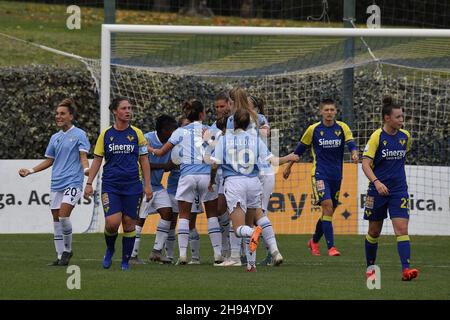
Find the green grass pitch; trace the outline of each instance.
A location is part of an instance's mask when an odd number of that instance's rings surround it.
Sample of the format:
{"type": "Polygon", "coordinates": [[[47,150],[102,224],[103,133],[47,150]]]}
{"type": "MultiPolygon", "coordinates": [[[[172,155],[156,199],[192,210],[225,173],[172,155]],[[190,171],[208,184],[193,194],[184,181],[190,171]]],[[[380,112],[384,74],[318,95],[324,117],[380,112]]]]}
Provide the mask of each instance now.
{"type": "MultiPolygon", "coordinates": [[[[335,242],[342,253],[342,257],[312,257],[306,247],[307,235],[278,236],[279,247],[285,259],[281,267],[258,267],[257,273],[247,273],[244,267],[221,268],[212,266],[213,253],[208,236],[201,236],[201,265],[183,266],[150,264],[131,267],[127,272],[120,271],[121,237],[117,242],[116,252],[111,269],[105,270],[100,266],[105,247],[102,234],[90,234],[74,235],[72,264],[81,267],[81,289],[68,290],[66,283],[69,276],[66,267],[50,267],[46,265],[55,258],[52,234],[23,235],[9,234],[0,236],[0,272],[2,280],[0,299],[165,299],[169,300],[188,299],[208,300],[213,299],[266,299],[270,300],[305,299],[450,299],[450,256],[448,252],[450,237],[412,236],[412,265],[420,270],[420,277],[411,282],[402,282],[395,238],[391,236],[381,236],[377,262],[381,269],[381,290],[369,290],[366,285],[365,273],[364,236],[336,236],[335,242]]],[[[146,259],[154,241],[154,235],[144,235],[141,245],[141,256],[146,259]]],[[[265,256],[264,248],[258,248],[258,261],[265,256]]],[[[321,243],[322,255],[326,252],[323,239],[321,243]]]]}

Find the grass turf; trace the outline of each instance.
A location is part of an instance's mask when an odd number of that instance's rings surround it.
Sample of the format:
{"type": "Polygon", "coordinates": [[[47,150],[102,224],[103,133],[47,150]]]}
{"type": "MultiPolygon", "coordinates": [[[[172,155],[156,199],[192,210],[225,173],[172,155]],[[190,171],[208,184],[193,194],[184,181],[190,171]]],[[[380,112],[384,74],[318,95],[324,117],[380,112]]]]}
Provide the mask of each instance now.
{"type": "MultiPolygon", "coordinates": [[[[247,273],[244,267],[221,268],[212,266],[213,257],[210,242],[207,236],[201,237],[201,265],[183,266],[151,264],[134,266],[127,272],[120,271],[121,241],[118,237],[116,254],[111,269],[107,270],[102,269],[101,262],[105,247],[102,234],[92,234],[74,235],[74,256],[70,263],[81,267],[81,290],[68,290],[66,284],[69,275],[65,267],[51,267],[46,265],[55,258],[52,235],[48,234],[2,235],[0,237],[0,272],[2,280],[0,299],[198,299],[202,300],[217,299],[308,299],[450,299],[450,257],[448,253],[450,237],[412,236],[412,266],[420,268],[420,277],[412,282],[402,282],[395,240],[394,236],[383,236],[380,242],[377,262],[381,269],[381,290],[367,290],[365,275],[364,236],[336,236],[336,244],[342,253],[342,257],[312,257],[306,247],[308,236],[303,235],[287,236],[278,236],[279,247],[286,261],[279,267],[258,267],[258,273],[247,273]]],[[[152,235],[144,235],[141,245],[141,257],[146,259],[155,239],[152,235]]],[[[258,261],[265,256],[264,249],[258,248],[258,261]]],[[[326,252],[323,241],[321,242],[322,254],[326,252]]]]}

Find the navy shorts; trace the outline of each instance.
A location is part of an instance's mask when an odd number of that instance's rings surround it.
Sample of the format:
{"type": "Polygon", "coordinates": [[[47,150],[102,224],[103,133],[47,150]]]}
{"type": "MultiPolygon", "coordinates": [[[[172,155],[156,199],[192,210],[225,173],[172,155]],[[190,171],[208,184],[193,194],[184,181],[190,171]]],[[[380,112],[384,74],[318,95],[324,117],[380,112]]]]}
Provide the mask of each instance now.
{"type": "Polygon", "coordinates": [[[112,192],[102,192],[101,199],[105,217],[112,215],[119,212],[130,217],[134,219],[138,219],[139,215],[139,211],[142,198],[142,193],[133,195],[123,195],[112,192]]]}
{"type": "Polygon", "coordinates": [[[402,218],[409,219],[409,195],[407,191],[403,192],[394,193],[387,196],[383,196],[379,195],[377,191],[372,189],[369,189],[366,196],[365,202],[364,219],[371,221],[380,221],[386,219],[388,212],[391,219],[396,218],[402,218]]]}
{"type": "Polygon", "coordinates": [[[321,179],[317,180],[313,175],[312,177],[313,201],[313,205],[320,205],[322,201],[326,200],[331,199],[333,203],[333,207],[336,208],[339,202],[339,196],[341,184],[341,180],[331,180],[321,179]]]}

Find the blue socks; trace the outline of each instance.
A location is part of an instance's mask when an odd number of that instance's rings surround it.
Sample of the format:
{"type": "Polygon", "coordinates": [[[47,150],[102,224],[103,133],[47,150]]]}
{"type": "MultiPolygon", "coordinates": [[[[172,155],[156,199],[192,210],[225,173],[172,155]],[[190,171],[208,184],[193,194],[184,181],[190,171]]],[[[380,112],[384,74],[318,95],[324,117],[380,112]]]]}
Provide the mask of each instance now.
{"type": "Polygon", "coordinates": [[[410,267],[410,239],[408,235],[405,235],[401,236],[397,236],[397,244],[398,254],[399,254],[402,266],[402,270],[410,267]]]}
{"type": "Polygon", "coordinates": [[[323,233],[325,237],[328,249],[334,247],[334,236],[332,222],[332,216],[323,216],[322,219],[322,227],[323,233]]]}
{"type": "Polygon", "coordinates": [[[134,230],[130,232],[125,232],[123,233],[122,242],[122,262],[128,262],[131,256],[133,249],[135,241],[136,235],[136,231],[134,230]]]}
{"type": "Polygon", "coordinates": [[[378,246],[378,238],[373,238],[368,234],[366,235],[365,244],[365,251],[367,267],[375,264],[378,246]]]}
{"type": "Polygon", "coordinates": [[[105,229],[104,234],[105,240],[107,248],[111,251],[113,252],[115,249],[115,242],[117,238],[118,234],[117,232],[115,233],[110,233],[106,230],[105,229]]]}
{"type": "Polygon", "coordinates": [[[312,238],[314,243],[318,243],[323,235],[322,220],[322,218],[319,218],[316,225],[315,233],[313,234],[313,238],[312,238]]]}

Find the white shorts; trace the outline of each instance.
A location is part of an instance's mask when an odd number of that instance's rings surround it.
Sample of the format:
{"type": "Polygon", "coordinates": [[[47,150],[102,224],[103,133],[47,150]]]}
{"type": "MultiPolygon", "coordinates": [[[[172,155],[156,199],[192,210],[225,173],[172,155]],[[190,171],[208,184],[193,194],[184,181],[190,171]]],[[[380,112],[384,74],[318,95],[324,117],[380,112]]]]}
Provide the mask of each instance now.
{"type": "Polygon", "coordinates": [[[218,186],[218,194],[224,194],[224,181],[223,176],[218,174],[216,177],[216,181],[218,186]]]}
{"type": "MultiPolygon", "coordinates": [[[[193,202],[191,212],[194,213],[203,213],[203,209],[202,204],[199,200],[198,195],[193,202]]],[[[179,213],[178,202],[175,198],[175,195],[171,194],[169,194],[172,206],[172,212],[177,213],[179,213]]]]}
{"type": "Polygon", "coordinates": [[[213,191],[211,192],[208,190],[207,194],[205,195],[204,202],[206,202],[214,200],[218,198],[218,191],[217,176],[216,178],[216,182],[213,186],[213,191]]]}
{"type": "Polygon", "coordinates": [[[152,193],[154,194],[153,195],[152,199],[148,202],[147,203],[144,196],[144,198],[142,204],[143,210],[140,210],[139,218],[145,218],[149,215],[151,215],[157,213],[157,210],[163,208],[171,208],[172,206],[169,196],[166,190],[167,189],[163,189],[152,193]]]}
{"type": "Polygon", "coordinates": [[[246,212],[248,208],[262,208],[261,198],[262,190],[260,181],[258,177],[233,176],[229,177],[225,180],[224,191],[229,212],[232,212],[236,207],[239,202],[241,208],[246,212]]]}
{"type": "Polygon", "coordinates": [[[61,205],[61,203],[65,203],[69,204],[73,206],[80,200],[82,193],[82,188],[69,187],[64,190],[65,191],[54,192],[52,191],[50,195],[50,209],[53,210],[60,209],[61,205]]]}
{"type": "Polygon", "coordinates": [[[177,200],[193,203],[195,203],[195,198],[198,196],[200,202],[204,202],[205,197],[208,192],[208,188],[210,179],[210,175],[206,175],[202,174],[203,175],[187,175],[180,177],[175,198],[177,200]]]}
{"type": "Polygon", "coordinates": [[[266,213],[267,213],[268,206],[270,199],[272,193],[275,185],[275,176],[272,174],[267,174],[265,175],[260,175],[258,176],[261,183],[262,189],[262,208],[265,214],[266,213]]]}

